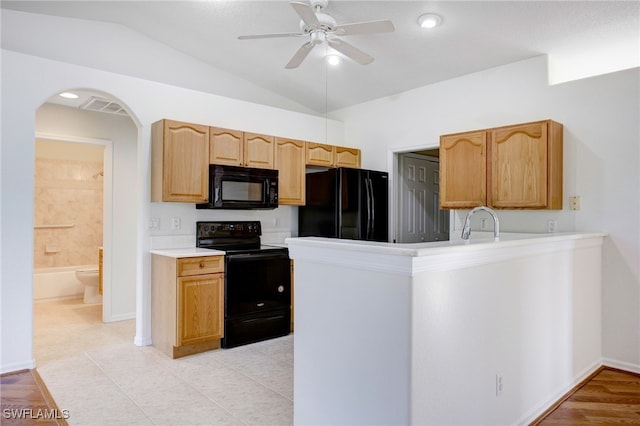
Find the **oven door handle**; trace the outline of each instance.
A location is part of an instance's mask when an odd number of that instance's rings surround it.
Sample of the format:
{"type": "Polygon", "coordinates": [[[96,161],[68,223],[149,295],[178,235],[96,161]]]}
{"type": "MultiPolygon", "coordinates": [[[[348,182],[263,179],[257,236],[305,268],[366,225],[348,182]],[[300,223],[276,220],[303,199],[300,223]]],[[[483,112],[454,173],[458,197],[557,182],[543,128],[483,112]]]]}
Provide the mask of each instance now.
{"type": "Polygon", "coordinates": [[[270,258],[275,259],[289,258],[287,257],[289,256],[283,253],[279,254],[271,253],[243,253],[239,254],[232,254],[226,256],[227,261],[240,260],[249,260],[266,259],[270,258]]]}

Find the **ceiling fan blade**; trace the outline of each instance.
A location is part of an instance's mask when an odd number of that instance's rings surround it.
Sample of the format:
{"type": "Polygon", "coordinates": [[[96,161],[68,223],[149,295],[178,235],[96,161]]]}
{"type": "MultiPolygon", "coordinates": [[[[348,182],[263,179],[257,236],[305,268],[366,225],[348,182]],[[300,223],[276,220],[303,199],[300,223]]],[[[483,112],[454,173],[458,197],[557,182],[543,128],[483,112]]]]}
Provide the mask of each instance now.
{"type": "Polygon", "coordinates": [[[297,68],[303,61],[314,47],[316,43],[310,41],[301,46],[284,68],[289,69],[297,68]]]}
{"type": "Polygon", "coordinates": [[[362,65],[366,65],[373,62],[374,58],[359,49],[348,43],[340,39],[336,38],[332,38],[328,40],[328,43],[331,47],[349,57],[358,63],[362,65]]]}
{"type": "Polygon", "coordinates": [[[393,24],[390,20],[381,20],[377,21],[372,21],[362,22],[340,25],[336,26],[335,31],[335,35],[355,35],[370,34],[381,33],[394,32],[395,28],[393,24]]]}
{"type": "Polygon", "coordinates": [[[305,3],[297,2],[293,1],[289,2],[306,25],[312,25],[316,27],[320,27],[320,22],[319,22],[315,13],[313,9],[309,4],[305,3]]]}
{"type": "Polygon", "coordinates": [[[257,39],[271,38],[288,37],[307,36],[307,34],[299,33],[276,33],[272,34],[266,34],[246,35],[242,35],[238,36],[238,40],[257,39]]]}

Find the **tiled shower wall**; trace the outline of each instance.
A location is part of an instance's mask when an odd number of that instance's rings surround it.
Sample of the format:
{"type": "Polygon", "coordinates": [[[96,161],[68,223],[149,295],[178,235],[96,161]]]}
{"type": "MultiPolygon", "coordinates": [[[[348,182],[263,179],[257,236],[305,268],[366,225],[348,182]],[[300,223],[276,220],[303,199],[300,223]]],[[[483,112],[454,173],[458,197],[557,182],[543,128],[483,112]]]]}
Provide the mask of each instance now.
{"type": "Polygon", "coordinates": [[[103,197],[103,163],[94,161],[36,158],[35,163],[34,252],[34,268],[44,268],[98,264],[98,247],[102,245],[103,197]]]}

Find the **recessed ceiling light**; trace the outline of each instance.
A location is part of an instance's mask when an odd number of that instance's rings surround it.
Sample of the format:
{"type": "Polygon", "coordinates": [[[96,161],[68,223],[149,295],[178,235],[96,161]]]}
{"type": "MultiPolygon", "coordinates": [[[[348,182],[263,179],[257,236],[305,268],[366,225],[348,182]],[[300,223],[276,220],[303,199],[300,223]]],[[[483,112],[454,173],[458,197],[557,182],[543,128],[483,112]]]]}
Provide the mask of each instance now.
{"type": "Polygon", "coordinates": [[[428,29],[433,28],[441,24],[442,20],[442,17],[436,14],[430,13],[421,15],[418,19],[418,22],[421,28],[426,28],[428,29]]]}
{"type": "Polygon", "coordinates": [[[62,92],[64,93],[60,93],[59,96],[69,99],[76,99],[80,97],[76,94],[71,92],[62,92]]]}
{"type": "Polygon", "coordinates": [[[341,61],[341,58],[337,55],[332,55],[334,54],[330,55],[327,55],[326,58],[327,62],[331,65],[333,66],[337,66],[341,61]]]}

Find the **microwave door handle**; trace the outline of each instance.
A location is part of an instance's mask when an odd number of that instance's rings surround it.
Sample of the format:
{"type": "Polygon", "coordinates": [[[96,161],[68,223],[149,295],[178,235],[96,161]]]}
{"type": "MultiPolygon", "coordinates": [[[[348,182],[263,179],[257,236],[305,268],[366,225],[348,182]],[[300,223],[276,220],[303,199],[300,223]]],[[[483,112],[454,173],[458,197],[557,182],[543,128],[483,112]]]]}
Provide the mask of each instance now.
{"type": "Polygon", "coordinates": [[[269,199],[269,183],[268,179],[263,179],[262,183],[263,189],[263,205],[265,205],[268,203],[269,199]]]}

